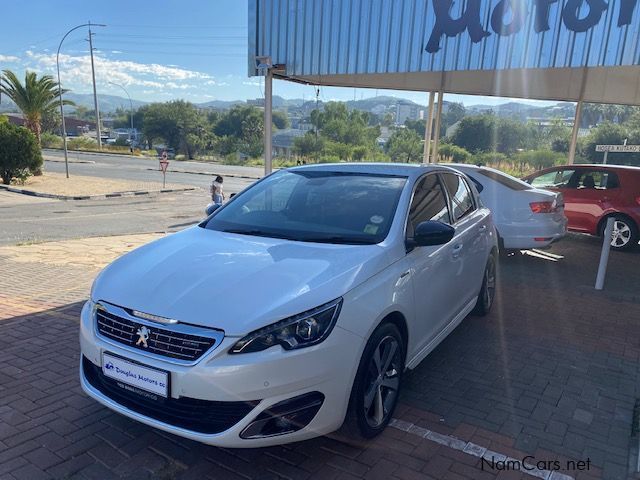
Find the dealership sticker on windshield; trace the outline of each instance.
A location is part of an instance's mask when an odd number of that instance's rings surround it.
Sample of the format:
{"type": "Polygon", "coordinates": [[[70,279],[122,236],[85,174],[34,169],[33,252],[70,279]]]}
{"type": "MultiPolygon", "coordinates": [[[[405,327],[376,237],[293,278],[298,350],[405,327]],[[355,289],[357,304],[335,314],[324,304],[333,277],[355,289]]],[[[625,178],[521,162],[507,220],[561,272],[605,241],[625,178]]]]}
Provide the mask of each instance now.
{"type": "Polygon", "coordinates": [[[379,224],[383,222],[385,218],[379,215],[372,215],[374,216],[370,217],[370,222],[374,224],[379,224]]]}
{"type": "Polygon", "coordinates": [[[144,366],[110,354],[103,352],[102,370],[104,375],[108,377],[123,383],[164,397],[168,397],[168,372],[144,366]]]}
{"type": "Polygon", "coordinates": [[[364,229],[364,233],[375,235],[377,232],[379,228],[378,226],[370,224],[367,224],[364,229]]]}

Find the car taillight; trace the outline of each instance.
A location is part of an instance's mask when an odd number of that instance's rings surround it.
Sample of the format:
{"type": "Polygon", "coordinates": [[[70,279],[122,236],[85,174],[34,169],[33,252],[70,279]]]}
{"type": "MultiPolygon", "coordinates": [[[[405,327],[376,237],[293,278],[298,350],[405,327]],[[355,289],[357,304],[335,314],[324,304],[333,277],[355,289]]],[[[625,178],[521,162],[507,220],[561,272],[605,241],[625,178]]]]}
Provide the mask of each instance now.
{"type": "Polygon", "coordinates": [[[531,211],[534,213],[551,213],[555,211],[556,207],[555,201],[553,202],[550,201],[546,202],[531,202],[530,205],[531,211]]]}

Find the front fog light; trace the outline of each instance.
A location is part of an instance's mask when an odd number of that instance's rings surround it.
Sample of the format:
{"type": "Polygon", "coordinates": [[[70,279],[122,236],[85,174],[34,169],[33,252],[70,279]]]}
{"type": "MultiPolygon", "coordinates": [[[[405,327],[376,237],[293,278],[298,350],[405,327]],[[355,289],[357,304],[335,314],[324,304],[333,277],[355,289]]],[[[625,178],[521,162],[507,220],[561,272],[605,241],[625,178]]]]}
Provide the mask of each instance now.
{"type": "Polygon", "coordinates": [[[262,412],[241,432],[240,437],[244,439],[251,439],[268,437],[292,433],[301,429],[308,425],[313,419],[324,402],[324,395],[319,392],[311,392],[278,403],[262,412]]]}
{"type": "Polygon", "coordinates": [[[320,343],[329,335],[335,324],[339,314],[342,303],[342,298],[333,301],[314,309],[275,323],[255,331],[238,341],[229,352],[233,354],[255,352],[262,351],[275,345],[279,345],[286,350],[296,349],[314,345],[320,343]]]}

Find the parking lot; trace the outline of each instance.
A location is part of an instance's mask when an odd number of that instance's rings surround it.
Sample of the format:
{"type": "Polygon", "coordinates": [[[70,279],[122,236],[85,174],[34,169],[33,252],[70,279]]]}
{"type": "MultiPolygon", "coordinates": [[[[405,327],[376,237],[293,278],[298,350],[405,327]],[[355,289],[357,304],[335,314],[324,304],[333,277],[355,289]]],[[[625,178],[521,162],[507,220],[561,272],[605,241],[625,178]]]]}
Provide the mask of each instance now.
{"type": "MultiPolygon", "coordinates": [[[[417,478],[438,479],[577,478],[635,478],[628,468],[637,458],[634,418],[640,372],[640,324],[639,253],[612,253],[604,293],[593,290],[600,245],[596,239],[573,235],[546,251],[502,259],[497,303],[489,316],[482,318],[469,317],[416,369],[408,374],[394,425],[373,441],[355,447],[333,437],[259,450],[229,450],[205,446],[146,427],[109,411],[84,396],[78,384],[78,314],[100,262],[88,258],[77,244],[67,248],[63,242],[54,246],[67,262],[44,261],[33,252],[46,252],[47,244],[30,247],[0,247],[0,440],[0,478],[102,478],[295,478],[417,478]],[[525,472],[511,469],[507,460],[524,460],[539,467],[525,472]]],[[[110,254],[132,247],[145,238],[131,238],[110,254]]]]}

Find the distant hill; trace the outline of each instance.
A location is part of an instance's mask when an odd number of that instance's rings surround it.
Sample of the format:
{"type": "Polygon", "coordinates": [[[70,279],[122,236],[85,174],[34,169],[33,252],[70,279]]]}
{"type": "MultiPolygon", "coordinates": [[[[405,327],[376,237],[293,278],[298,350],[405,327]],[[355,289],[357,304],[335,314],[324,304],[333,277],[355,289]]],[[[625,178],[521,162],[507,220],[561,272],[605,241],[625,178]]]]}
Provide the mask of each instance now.
{"type": "MultiPolygon", "coordinates": [[[[542,107],[519,102],[506,102],[498,105],[476,105],[466,106],[467,115],[482,114],[491,111],[499,116],[523,119],[531,118],[539,118],[572,117],[575,112],[575,104],[568,102],[559,102],[554,105],[542,107]]],[[[398,104],[413,105],[426,110],[426,105],[401,98],[381,95],[362,99],[345,101],[348,108],[371,112],[375,110],[388,110],[398,104]]],[[[122,96],[98,94],[101,113],[108,115],[114,113],[118,108],[129,109],[129,99],[122,96]]],[[[304,100],[300,98],[288,99],[275,95],[273,99],[273,109],[278,110],[295,110],[303,107],[307,110],[315,108],[315,100],[309,99],[304,100]]],[[[236,105],[250,104],[255,105],[261,105],[263,100],[259,98],[247,100],[214,100],[195,104],[198,108],[209,109],[226,110],[236,105]]],[[[65,98],[73,101],[77,104],[90,110],[94,109],[93,94],[65,93],[65,98]]],[[[0,107],[0,112],[18,112],[17,108],[6,96],[2,96],[0,107]]],[[[152,102],[132,99],[133,107],[138,108],[152,102]]],[[[72,111],[73,107],[65,107],[65,111],[72,111]]],[[[445,112],[447,106],[450,102],[444,101],[445,112]]]]}
{"type": "MultiPolygon", "coordinates": [[[[122,108],[128,110],[130,107],[129,99],[124,97],[112,95],[99,94],[98,97],[100,111],[106,113],[114,113],[118,108],[122,108]]],[[[94,110],[94,99],[92,94],[81,94],[70,92],[64,95],[64,98],[73,101],[76,105],[85,107],[90,110],[94,110]]],[[[134,109],[138,108],[149,103],[148,102],[132,99],[132,102],[134,109]]]]}

